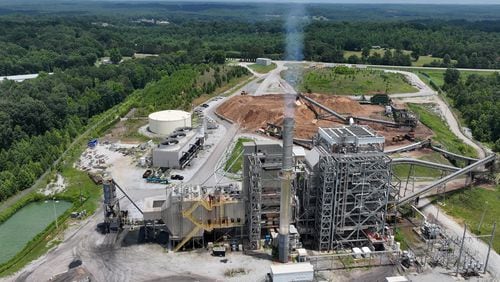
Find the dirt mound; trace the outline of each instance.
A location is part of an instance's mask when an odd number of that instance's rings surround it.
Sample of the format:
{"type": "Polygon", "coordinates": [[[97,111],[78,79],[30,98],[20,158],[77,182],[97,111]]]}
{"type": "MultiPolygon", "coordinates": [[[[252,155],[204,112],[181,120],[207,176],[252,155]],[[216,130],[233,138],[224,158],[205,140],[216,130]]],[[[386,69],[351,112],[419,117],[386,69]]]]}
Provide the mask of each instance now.
{"type": "MultiPolygon", "coordinates": [[[[280,126],[283,120],[284,95],[272,94],[274,95],[250,96],[234,96],[218,107],[217,113],[239,124],[241,128],[251,131],[255,131],[261,128],[265,128],[268,122],[280,126]]],[[[347,116],[351,115],[355,116],[368,117],[390,120],[390,117],[384,116],[384,107],[376,105],[362,105],[348,97],[317,94],[306,94],[311,98],[341,114],[347,116]]],[[[297,138],[309,139],[317,133],[318,127],[336,127],[344,124],[332,116],[326,120],[316,120],[316,115],[308,106],[299,100],[296,104],[295,117],[296,125],[294,135],[297,138]]],[[[392,144],[392,137],[399,135],[403,135],[409,131],[405,128],[389,128],[383,125],[371,123],[362,123],[368,125],[380,134],[386,137],[386,144],[392,144]]],[[[424,139],[433,133],[426,127],[419,125],[415,132],[415,137],[424,139]]],[[[407,143],[405,140],[397,144],[400,145],[407,143]]]]}
{"type": "Polygon", "coordinates": [[[307,96],[322,104],[331,109],[343,115],[355,115],[364,112],[363,106],[356,101],[344,96],[337,96],[317,94],[307,94],[307,96]]]}
{"type": "MultiPolygon", "coordinates": [[[[235,96],[218,107],[217,113],[239,124],[242,128],[253,131],[266,127],[268,122],[280,126],[283,120],[283,116],[284,99],[283,95],[264,95],[262,96],[235,96]]],[[[297,103],[295,114],[295,119],[296,123],[295,130],[295,137],[300,138],[311,138],[317,131],[318,126],[327,127],[333,126],[337,123],[331,121],[315,120],[315,114],[307,106],[302,103],[297,103]]]]}

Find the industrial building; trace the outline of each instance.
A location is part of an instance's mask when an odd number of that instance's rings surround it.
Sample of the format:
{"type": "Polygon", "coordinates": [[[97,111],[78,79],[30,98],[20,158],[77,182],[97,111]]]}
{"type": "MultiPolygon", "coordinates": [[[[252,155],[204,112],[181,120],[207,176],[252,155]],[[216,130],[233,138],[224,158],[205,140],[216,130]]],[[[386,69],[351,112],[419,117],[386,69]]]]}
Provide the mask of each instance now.
{"type": "Polygon", "coordinates": [[[192,127],[191,118],[191,113],[179,110],[166,110],[164,111],[154,112],[149,115],[149,131],[150,131],[161,136],[167,136],[173,133],[177,128],[192,127]]]}
{"type": "Polygon", "coordinates": [[[256,60],[256,64],[264,66],[268,66],[272,64],[272,60],[268,58],[257,58],[256,60]]]}
{"type": "Polygon", "coordinates": [[[244,203],[241,198],[241,187],[234,185],[211,187],[191,186],[187,185],[185,186],[177,186],[172,189],[168,189],[165,196],[146,198],[144,202],[144,210],[143,215],[145,221],[155,222],[159,226],[164,225],[165,229],[169,231],[169,241],[168,245],[175,251],[179,250],[186,245],[190,241],[200,247],[204,246],[203,239],[204,233],[217,232],[242,235],[242,230],[245,220],[244,207],[244,203]]]}
{"type": "MultiPolygon", "coordinates": [[[[369,246],[376,249],[386,241],[386,219],[389,215],[388,207],[398,200],[399,188],[392,184],[391,159],[384,154],[384,138],[376,134],[367,126],[353,125],[336,128],[320,128],[314,140],[312,150],[306,152],[289,141],[284,144],[278,141],[253,141],[243,143],[243,177],[242,186],[203,187],[199,186],[179,186],[167,190],[166,197],[146,199],[144,219],[163,222],[169,232],[171,245],[176,251],[191,240],[202,239],[204,233],[224,230],[224,234],[231,234],[248,248],[256,250],[270,243],[265,238],[273,240],[272,245],[284,248],[285,257],[282,261],[286,261],[290,251],[295,251],[303,246],[320,251],[330,251],[343,248],[369,246]]],[[[284,139],[292,140],[287,132],[293,132],[293,119],[284,119],[284,139]]],[[[162,153],[169,153],[168,144],[154,150],[153,161],[162,153]]],[[[171,151],[180,152],[178,142],[171,151]]],[[[187,132],[185,138],[189,138],[192,130],[187,132]]]]}
{"type": "MultiPolygon", "coordinates": [[[[391,184],[391,171],[390,158],[383,153],[384,138],[372,132],[369,127],[353,125],[336,128],[320,128],[314,142],[313,149],[305,154],[305,161],[301,160],[300,156],[295,156],[293,163],[293,175],[291,193],[288,198],[291,206],[290,217],[291,223],[296,225],[302,241],[308,247],[322,251],[327,251],[352,246],[374,245],[383,242],[385,238],[384,230],[388,204],[396,202],[399,189],[391,184]]],[[[243,190],[246,200],[249,247],[255,249],[261,248],[261,238],[266,234],[272,233],[279,226],[281,185],[282,149],[280,145],[269,142],[244,143],[243,190]]]]}
{"type": "Polygon", "coordinates": [[[370,245],[377,249],[386,239],[385,228],[388,215],[388,206],[396,202],[399,195],[399,186],[392,184],[391,159],[383,153],[384,143],[384,138],[373,133],[369,127],[356,125],[337,128],[320,128],[313,148],[306,156],[304,178],[298,190],[298,196],[300,204],[299,216],[296,220],[301,234],[310,246],[320,251],[329,251],[354,246],[363,246],[370,245]]]}
{"type": "Polygon", "coordinates": [[[173,168],[177,168],[181,169],[188,165],[191,160],[195,157],[197,153],[201,150],[204,143],[205,137],[204,124],[198,129],[194,129],[190,127],[183,127],[175,129],[168,137],[154,148],[152,152],[152,161],[154,167],[173,168]]]}

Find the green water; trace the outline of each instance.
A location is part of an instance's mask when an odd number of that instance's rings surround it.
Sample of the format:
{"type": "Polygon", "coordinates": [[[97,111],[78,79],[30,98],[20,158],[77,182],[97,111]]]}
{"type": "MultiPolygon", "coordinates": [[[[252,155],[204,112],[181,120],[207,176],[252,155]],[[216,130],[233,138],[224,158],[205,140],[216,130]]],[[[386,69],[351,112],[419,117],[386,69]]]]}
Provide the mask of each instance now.
{"type": "Polygon", "coordinates": [[[54,221],[56,216],[58,217],[71,207],[72,203],[64,201],[57,201],[59,202],[49,201],[46,202],[43,201],[39,202],[30,203],[18,211],[6,221],[0,225],[0,263],[6,262],[24,248],[25,245],[35,236],[45,229],[50,223],[54,221]]]}

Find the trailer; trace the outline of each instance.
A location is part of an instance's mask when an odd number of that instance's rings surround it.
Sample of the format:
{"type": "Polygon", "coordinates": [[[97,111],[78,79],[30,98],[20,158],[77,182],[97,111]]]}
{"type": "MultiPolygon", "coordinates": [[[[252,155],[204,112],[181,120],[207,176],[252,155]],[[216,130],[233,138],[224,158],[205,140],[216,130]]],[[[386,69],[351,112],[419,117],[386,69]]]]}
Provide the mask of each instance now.
{"type": "Polygon", "coordinates": [[[304,282],[309,281],[313,281],[314,277],[314,272],[313,265],[308,262],[306,263],[282,264],[275,264],[271,265],[271,271],[269,275],[272,282],[287,282],[294,281],[298,282],[299,281],[304,282]]]}

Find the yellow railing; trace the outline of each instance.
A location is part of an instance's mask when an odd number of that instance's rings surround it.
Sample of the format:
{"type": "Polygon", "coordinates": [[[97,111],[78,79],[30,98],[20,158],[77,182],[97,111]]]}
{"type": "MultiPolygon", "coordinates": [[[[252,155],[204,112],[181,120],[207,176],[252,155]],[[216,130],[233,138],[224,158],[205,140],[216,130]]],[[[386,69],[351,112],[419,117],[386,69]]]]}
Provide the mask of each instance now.
{"type": "Polygon", "coordinates": [[[222,214],[215,222],[205,223],[199,221],[193,217],[193,213],[200,205],[204,207],[207,211],[212,211],[213,207],[219,207],[228,204],[238,203],[238,201],[232,200],[224,201],[226,200],[217,200],[207,201],[206,199],[202,199],[195,202],[187,209],[182,212],[183,217],[187,219],[195,225],[192,231],[186,235],[182,241],[174,248],[174,251],[178,251],[185,244],[198,232],[201,230],[210,231],[217,228],[229,228],[242,226],[244,224],[241,222],[231,221],[231,219],[222,217],[222,214]]]}

